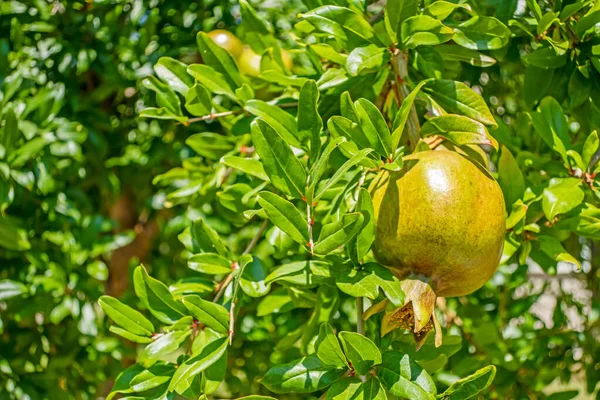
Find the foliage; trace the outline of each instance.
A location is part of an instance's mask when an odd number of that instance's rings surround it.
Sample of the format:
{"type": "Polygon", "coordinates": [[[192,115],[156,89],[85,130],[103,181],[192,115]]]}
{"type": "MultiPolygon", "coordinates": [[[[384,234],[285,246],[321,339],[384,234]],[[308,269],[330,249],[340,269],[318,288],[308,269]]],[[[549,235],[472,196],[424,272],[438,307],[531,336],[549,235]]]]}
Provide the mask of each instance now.
{"type": "Polygon", "coordinates": [[[573,398],[552,388],[558,381],[574,383],[579,394],[595,393],[598,380],[598,269],[598,126],[600,5],[592,1],[462,2],[415,0],[371,4],[360,0],[323,0],[258,4],[242,0],[234,3],[135,2],[43,3],[5,2],[0,10],[0,27],[12,35],[0,41],[1,115],[0,318],[0,380],[9,398],[99,397],[104,380],[115,379],[109,395],[133,398],[232,398],[251,395],[255,398],[366,398],[370,399],[573,398]],[[417,353],[411,336],[400,330],[380,336],[381,315],[365,312],[369,304],[401,305],[404,298],[398,279],[372,258],[373,212],[367,186],[381,170],[400,170],[404,155],[438,146],[460,152],[491,172],[502,188],[507,208],[507,234],[500,269],[486,286],[470,296],[440,300],[438,317],[445,327],[443,345],[437,349],[431,336],[417,353]],[[109,266],[116,253],[136,236],[135,230],[121,230],[107,211],[120,193],[134,192],[140,213],[160,225],[161,234],[144,265],[125,273],[136,296],[111,292],[109,266]],[[259,75],[250,77],[235,58],[205,35],[215,26],[231,29],[261,57],[259,75]],[[542,312],[548,297],[557,304],[550,314],[542,312]]]}

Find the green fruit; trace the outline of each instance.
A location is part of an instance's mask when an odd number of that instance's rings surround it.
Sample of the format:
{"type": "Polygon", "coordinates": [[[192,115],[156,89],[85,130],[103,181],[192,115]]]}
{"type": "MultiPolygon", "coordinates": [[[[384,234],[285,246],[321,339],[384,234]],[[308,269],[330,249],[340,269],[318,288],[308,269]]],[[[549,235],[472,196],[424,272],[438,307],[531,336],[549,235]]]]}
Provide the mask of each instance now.
{"type": "MultiPolygon", "coordinates": [[[[245,46],[240,56],[237,61],[240,71],[244,74],[252,77],[256,77],[260,75],[261,69],[261,63],[262,57],[256,53],[248,46],[245,46]]],[[[293,63],[291,55],[287,51],[282,49],[281,52],[281,57],[284,65],[289,71],[293,67],[293,63]]]]}
{"type": "Polygon", "coordinates": [[[242,52],[244,47],[242,43],[238,37],[232,33],[225,30],[218,29],[212,31],[207,34],[213,41],[216,44],[230,53],[234,58],[238,58],[242,52]]]}
{"type": "Polygon", "coordinates": [[[445,297],[466,295],[478,289],[492,277],[499,263],[503,247],[505,230],[505,206],[502,192],[497,182],[473,162],[458,153],[450,151],[424,151],[405,157],[402,171],[384,174],[374,185],[372,193],[376,222],[374,253],[379,262],[388,267],[400,278],[415,278],[427,282],[437,296],[445,297]]]}
{"type": "Polygon", "coordinates": [[[257,54],[248,46],[245,46],[238,59],[238,64],[240,72],[248,76],[257,77],[260,73],[261,56],[257,54]]]}

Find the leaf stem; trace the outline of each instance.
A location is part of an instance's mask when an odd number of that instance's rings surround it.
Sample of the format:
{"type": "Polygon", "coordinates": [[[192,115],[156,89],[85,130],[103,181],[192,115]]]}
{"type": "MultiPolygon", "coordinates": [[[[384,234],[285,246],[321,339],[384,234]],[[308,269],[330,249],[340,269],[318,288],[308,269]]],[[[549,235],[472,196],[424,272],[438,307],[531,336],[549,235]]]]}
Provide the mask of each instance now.
{"type": "MultiPolygon", "coordinates": [[[[268,220],[265,220],[259,229],[246,248],[242,254],[248,254],[253,251],[253,250],[264,233],[268,225],[268,220]]],[[[212,301],[216,303],[220,299],[224,293],[226,289],[233,280],[233,273],[236,271],[233,271],[219,284],[217,293],[212,301]]]]}

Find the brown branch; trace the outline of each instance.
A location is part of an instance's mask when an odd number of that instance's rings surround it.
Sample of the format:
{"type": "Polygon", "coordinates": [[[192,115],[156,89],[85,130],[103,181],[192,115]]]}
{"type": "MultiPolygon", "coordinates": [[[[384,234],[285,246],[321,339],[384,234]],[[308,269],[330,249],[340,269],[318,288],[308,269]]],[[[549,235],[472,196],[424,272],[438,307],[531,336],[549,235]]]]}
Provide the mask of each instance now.
{"type": "MultiPolygon", "coordinates": [[[[247,110],[243,109],[222,112],[218,113],[213,113],[199,117],[193,118],[188,119],[184,124],[184,125],[188,126],[192,123],[204,121],[213,120],[222,117],[243,114],[247,110]]],[[[297,107],[299,103],[295,102],[293,103],[285,103],[277,106],[280,108],[290,108],[297,107]]]]}

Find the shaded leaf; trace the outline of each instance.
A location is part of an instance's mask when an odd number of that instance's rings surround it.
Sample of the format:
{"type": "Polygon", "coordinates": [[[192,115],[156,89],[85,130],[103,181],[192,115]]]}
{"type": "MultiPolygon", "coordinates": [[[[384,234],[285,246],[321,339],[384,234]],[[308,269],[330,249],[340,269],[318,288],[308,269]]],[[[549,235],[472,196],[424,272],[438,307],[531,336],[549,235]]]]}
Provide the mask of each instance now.
{"type": "Polygon", "coordinates": [[[264,166],[265,170],[274,186],[288,195],[301,198],[303,194],[306,181],[306,172],[303,166],[294,154],[291,149],[273,128],[261,119],[253,120],[251,133],[253,142],[264,166]]]}
{"type": "Polygon", "coordinates": [[[320,390],[330,385],[336,380],[343,375],[346,369],[329,366],[325,364],[314,354],[309,356],[286,364],[278,365],[270,369],[263,378],[261,383],[269,390],[277,394],[288,393],[308,393],[320,390]]]}
{"type": "Polygon", "coordinates": [[[383,362],[381,353],[375,344],[368,338],[358,333],[343,331],[338,334],[341,343],[345,354],[352,366],[360,375],[364,375],[368,374],[371,368],[383,362]]]}

